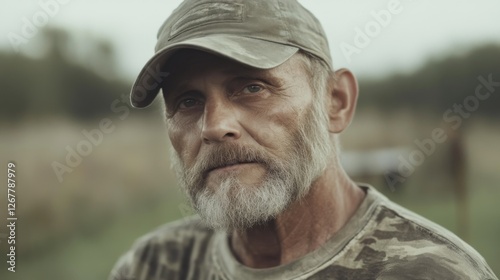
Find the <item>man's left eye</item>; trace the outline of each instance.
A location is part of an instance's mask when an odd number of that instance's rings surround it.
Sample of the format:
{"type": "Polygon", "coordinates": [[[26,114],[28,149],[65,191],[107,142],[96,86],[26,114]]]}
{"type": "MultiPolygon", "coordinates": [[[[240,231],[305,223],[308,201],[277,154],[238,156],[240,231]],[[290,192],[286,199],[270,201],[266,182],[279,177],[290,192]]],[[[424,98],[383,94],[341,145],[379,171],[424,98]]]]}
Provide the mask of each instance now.
{"type": "Polygon", "coordinates": [[[262,86],[258,85],[249,85],[244,88],[243,93],[257,93],[259,92],[263,89],[262,86]]]}

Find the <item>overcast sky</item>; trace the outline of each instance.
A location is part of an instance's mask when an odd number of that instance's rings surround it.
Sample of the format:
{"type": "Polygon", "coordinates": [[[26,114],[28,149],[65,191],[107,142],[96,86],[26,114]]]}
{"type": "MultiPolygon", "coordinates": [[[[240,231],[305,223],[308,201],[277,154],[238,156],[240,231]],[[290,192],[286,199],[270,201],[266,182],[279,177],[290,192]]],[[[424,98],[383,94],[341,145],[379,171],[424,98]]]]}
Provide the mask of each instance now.
{"type": "MultiPolygon", "coordinates": [[[[437,57],[452,51],[462,51],[487,42],[495,42],[500,44],[500,0],[376,0],[364,1],[314,0],[301,0],[302,4],[316,15],[322,23],[328,36],[335,68],[348,67],[359,75],[382,75],[395,71],[411,71],[431,57],[437,57]],[[365,33],[367,26],[372,32],[369,43],[365,46],[355,43],[358,28],[365,33]],[[391,19],[384,26],[375,23],[374,15],[383,10],[391,12],[391,19]],[[357,51],[348,55],[346,49],[357,51]],[[396,6],[390,11],[387,7],[392,4],[396,6]]],[[[66,28],[71,32],[89,32],[112,41],[116,48],[122,72],[128,77],[133,78],[152,54],[156,39],[157,29],[181,0],[56,0],[67,4],[59,4],[58,10],[47,17],[47,24],[66,28]]],[[[40,3],[56,2],[52,0],[24,1],[0,0],[0,49],[13,50],[8,36],[13,33],[21,35],[25,20],[32,22],[38,17],[43,24],[43,10],[40,3]]],[[[21,52],[36,47],[36,35],[20,46],[21,52]]]]}

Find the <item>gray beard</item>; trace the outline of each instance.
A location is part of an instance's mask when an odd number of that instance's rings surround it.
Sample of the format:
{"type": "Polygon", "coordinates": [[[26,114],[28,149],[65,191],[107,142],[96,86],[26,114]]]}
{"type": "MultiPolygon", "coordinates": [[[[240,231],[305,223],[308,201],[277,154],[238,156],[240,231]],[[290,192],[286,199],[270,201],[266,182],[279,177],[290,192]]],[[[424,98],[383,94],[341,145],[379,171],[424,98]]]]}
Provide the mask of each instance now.
{"type": "Polygon", "coordinates": [[[332,146],[327,126],[326,114],[320,102],[313,102],[305,116],[295,132],[291,133],[289,143],[283,143],[288,151],[285,158],[278,158],[268,153],[260,147],[247,147],[232,143],[213,144],[207,154],[200,157],[192,168],[186,168],[177,152],[172,147],[171,152],[171,161],[179,179],[180,187],[187,195],[196,211],[207,225],[213,229],[229,231],[236,230],[244,230],[271,220],[288,208],[289,205],[305,196],[316,179],[322,175],[333,152],[332,146]],[[241,182],[235,174],[231,174],[222,179],[219,185],[214,189],[207,187],[206,178],[208,169],[233,160],[242,161],[253,161],[265,166],[266,174],[259,185],[251,185],[241,182]]]}

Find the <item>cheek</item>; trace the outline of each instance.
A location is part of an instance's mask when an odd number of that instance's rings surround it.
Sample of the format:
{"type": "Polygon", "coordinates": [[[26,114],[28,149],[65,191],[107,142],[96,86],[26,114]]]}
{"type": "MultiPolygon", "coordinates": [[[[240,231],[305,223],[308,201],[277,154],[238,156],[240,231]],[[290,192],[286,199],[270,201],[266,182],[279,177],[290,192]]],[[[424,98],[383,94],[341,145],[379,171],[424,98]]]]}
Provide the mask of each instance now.
{"type": "Polygon", "coordinates": [[[184,128],[169,127],[168,132],[169,137],[171,142],[174,149],[178,154],[181,160],[186,166],[190,167],[193,165],[201,144],[200,137],[195,128],[190,129],[184,128]]]}
{"type": "Polygon", "coordinates": [[[268,112],[264,115],[260,115],[258,118],[254,117],[253,135],[258,144],[273,150],[281,150],[289,146],[289,144],[293,141],[292,136],[298,127],[300,119],[300,112],[292,107],[288,108],[281,107],[279,110],[275,110],[268,112]]]}

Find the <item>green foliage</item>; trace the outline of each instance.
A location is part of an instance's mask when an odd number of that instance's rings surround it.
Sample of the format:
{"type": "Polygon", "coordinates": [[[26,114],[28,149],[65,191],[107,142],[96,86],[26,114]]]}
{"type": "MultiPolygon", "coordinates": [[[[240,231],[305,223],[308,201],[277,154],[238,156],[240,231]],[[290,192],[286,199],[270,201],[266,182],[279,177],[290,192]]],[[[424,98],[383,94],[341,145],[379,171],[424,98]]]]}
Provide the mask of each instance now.
{"type": "MultiPolygon", "coordinates": [[[[41,58],[36,59],[10,53],[0,53],[0,83],[2,90],[2,101],[0,105],[0,119],[9,122],[16,122],[29,118],[36,119],[50,117],[62,117],[82,121],[96,119],[111,114],[111,103],[124,94],[128,94],[130,85],[126,82],[116,79],[117,74],[113,72],[113,52],[108,43],[97,41],[89,41],[87,47],[88,51],[86,60],[97,60],[100,64],[93,65],[99,69],[92,69],[77,59],[72,57],[70,36],[64,31],[49,29],[41,34],[44,38],[46,50],[41,58]]],[[[44,49],[41,44],[40,49],[44,49]]]]}
{"type": "MultiPolygon", "coordinates": [[[[476,87],[479,83],[478,76],[488,77],[491,73],[494,81],[500,81],[500,45],[486,45],[477,48],[463,55],[456,55],[428,61],[425,65],[414,73],[405,75],[397,74],[381,79],[360,79],[360,94],[359,104],[360,108],[374,106],[389,111],[393,111],[402,108],[417,112],[424,112],[436,114],[442,114],[456,103],[460,104],[467,96],[474,95],[476,87]]],[[[500,101],[498,94],[494,94],[485,102],[481,102],[478,112],[481,116],[500,118],[500,112],[497,108],[500,101]]]]}

